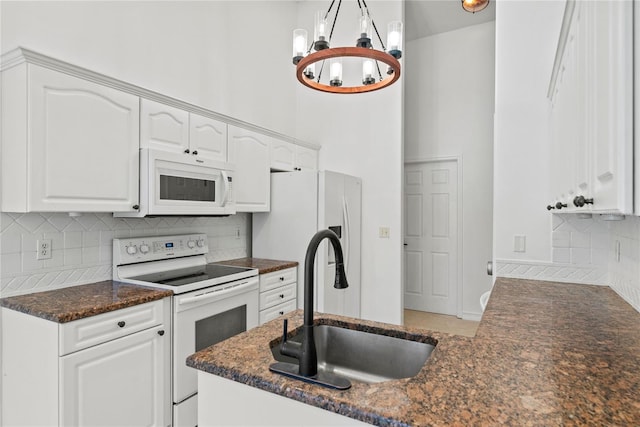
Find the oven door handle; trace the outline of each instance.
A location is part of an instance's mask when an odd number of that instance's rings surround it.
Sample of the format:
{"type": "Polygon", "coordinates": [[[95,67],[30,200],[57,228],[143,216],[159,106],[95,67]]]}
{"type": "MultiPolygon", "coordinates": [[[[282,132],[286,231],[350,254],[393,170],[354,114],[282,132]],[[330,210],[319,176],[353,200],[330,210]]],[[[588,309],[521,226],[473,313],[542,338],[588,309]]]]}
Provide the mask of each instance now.
{"type": "Polygon", "coordinates": [[[257,283],[255,280],[251,281],[244,282],[224,288],[220,290],[213,290],[209,292],[195,296],[181,299],[177,302],[179,306],[186,305],[194,303],[199,302],[207,301],[213,299],[218,299],[232,293],[238,293],[247,290],[251,290],[257,283]]]}

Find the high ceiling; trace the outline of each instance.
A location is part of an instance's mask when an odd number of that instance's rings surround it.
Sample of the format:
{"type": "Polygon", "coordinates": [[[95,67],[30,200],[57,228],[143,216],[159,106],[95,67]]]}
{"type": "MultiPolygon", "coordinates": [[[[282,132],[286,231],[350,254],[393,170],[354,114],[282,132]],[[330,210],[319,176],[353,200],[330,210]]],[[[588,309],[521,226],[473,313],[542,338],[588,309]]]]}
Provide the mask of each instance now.
{"type": "Polygon", "coordinates": [[[491,0],[487,8],[474,14],[467,12],[462,9],[460,0],[406,0],[405,5],[405,40],[409,41],[436,34],[450,31],[469,26],[495,20],[495,0],[491,0]]]}

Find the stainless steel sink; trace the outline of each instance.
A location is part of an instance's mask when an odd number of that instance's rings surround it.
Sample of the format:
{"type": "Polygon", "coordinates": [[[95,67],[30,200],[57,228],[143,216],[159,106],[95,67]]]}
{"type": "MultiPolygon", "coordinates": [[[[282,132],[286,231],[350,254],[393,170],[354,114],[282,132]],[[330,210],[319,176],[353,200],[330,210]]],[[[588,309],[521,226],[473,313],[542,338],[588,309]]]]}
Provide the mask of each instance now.
{"type": "MultiPolygon", "coordinates": [[[[315,325],[314,332],[318,363],[318,373],[325,372],[362,382],[371,383],[376,383],[393,379],[407,378],[415,376],[423,366],[436,346],[427,343],[327,325],[315,325]]],[[[298,365],[297,359],[285,356],[280,354],[280,343],[271,348],[274,359],[280,362],[286,362],[298,365]]],[[[288,339],[291,341],[302,342],[302,332],[288,339]]]]}

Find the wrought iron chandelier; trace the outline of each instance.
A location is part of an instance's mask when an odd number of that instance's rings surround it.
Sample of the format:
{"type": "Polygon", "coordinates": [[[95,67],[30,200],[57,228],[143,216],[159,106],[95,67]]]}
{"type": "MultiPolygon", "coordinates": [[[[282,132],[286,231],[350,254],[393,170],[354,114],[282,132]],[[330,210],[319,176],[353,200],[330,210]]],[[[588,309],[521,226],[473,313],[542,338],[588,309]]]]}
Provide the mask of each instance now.
{"type": "Polygon", "coordinates": [[[293,63],[296,67],[296,77],[304,85],[316,90],[332,93],[350,94],[374,91],[389,86],[398,80],[401,72],[399,60],[402,55],[403,26],[401,21],[393,21],[388,24],[387,33],[387,45],[385,46],[364,0],[357,0],[360,13],[358,19],[359,31],[355,46],[349,47],[331,47],[331,41],[342,2],[338,1],[330,32],[328,25],[329,17],[336,1],[332,0],[326,13],[322,11],[316,12],[313,42],[308,44],[307,31],[303,29],[293,30],[293,63]],[[362,70],[362,79],[356,79],[356,84],[347,86],[343,80],[343,58],[361,58],[362,70]],[[375,34],[381,49],[375,49],[372,42],[375,34]],[[328,70],[324,70],[327,60],[329,61],[328,70]],[[380,63],[384,64],[382,72],[380,63]]]}

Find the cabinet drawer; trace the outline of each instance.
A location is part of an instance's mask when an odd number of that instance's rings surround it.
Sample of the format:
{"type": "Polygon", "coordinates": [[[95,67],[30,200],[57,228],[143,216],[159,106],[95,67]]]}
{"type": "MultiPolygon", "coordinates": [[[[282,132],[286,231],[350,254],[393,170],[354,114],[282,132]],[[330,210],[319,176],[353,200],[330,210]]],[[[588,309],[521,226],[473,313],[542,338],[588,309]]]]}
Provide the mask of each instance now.
{"type": "Polygon", "coordinates": [[[59,355],[61,356],[143,330],[163,323],[163,300],[159,300],[82,319],[60,325],[59,344],[59,355]]]}
{"type": "Polygon", "coordinates": [[[260,294],[260,309],[262,310],[292,299],[295,299],[296,295],[296,290],[297,286],[296,282],[288,285],[265,292],[260,294]]]}
{"type": "Polygon", "coordinates": [[[271,273],[263,274],[259,276],[260,284],[260,292],[264,292],[290,283],[296,282],[297,276],[297,268],[293,267],[288,269],[276,271],[271,273]]]}
{"type": "Polygon", "coordinates": [[[291,300],[267,309],[260,311],[260,323],[261,325],[280,316],[295,310],[296,308],[296,299],[291,300]]]}

